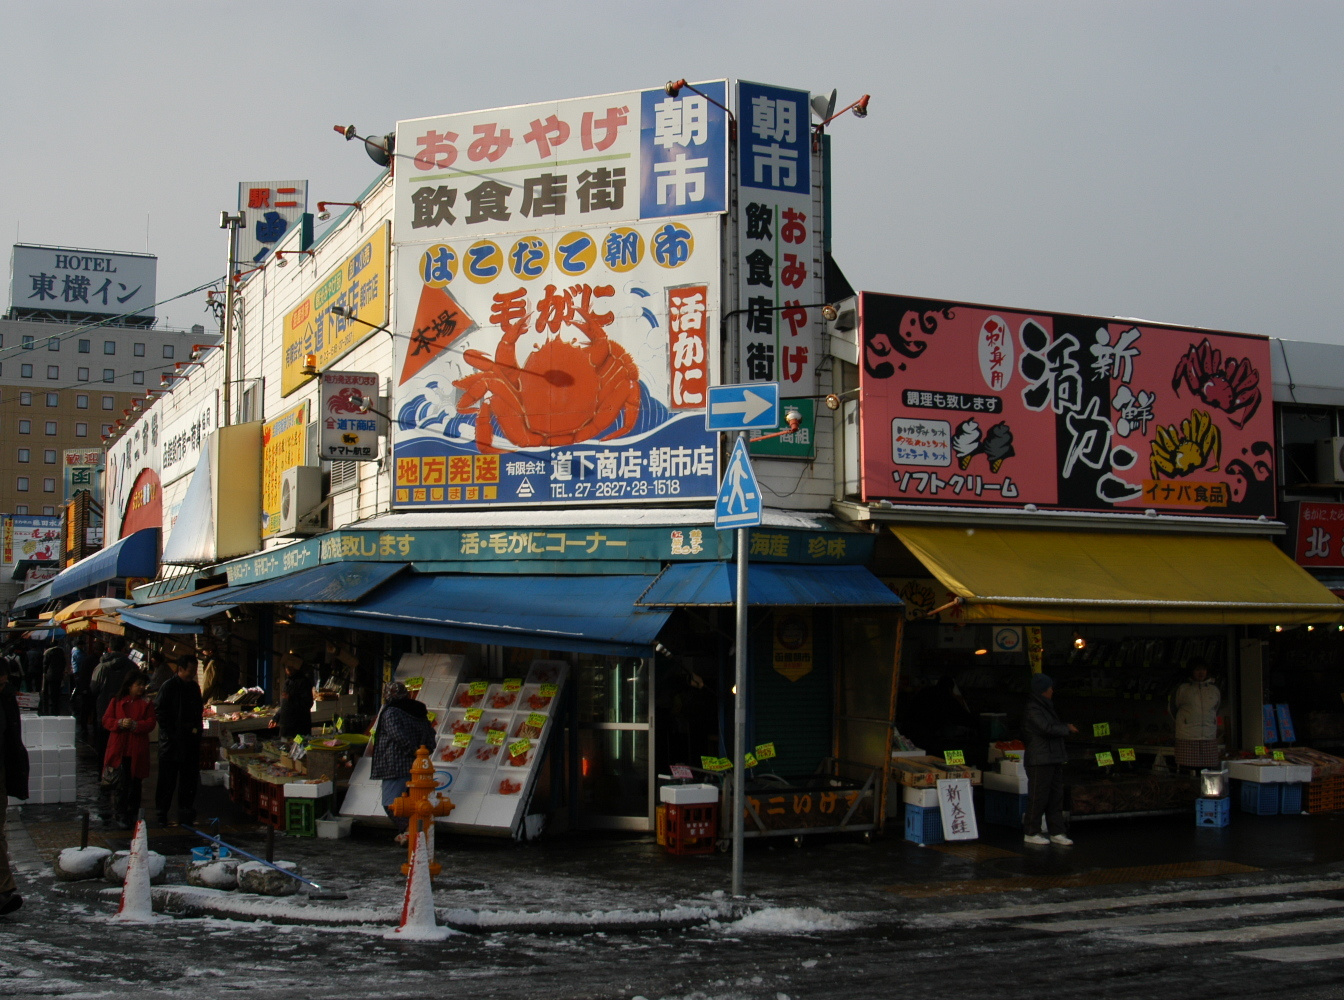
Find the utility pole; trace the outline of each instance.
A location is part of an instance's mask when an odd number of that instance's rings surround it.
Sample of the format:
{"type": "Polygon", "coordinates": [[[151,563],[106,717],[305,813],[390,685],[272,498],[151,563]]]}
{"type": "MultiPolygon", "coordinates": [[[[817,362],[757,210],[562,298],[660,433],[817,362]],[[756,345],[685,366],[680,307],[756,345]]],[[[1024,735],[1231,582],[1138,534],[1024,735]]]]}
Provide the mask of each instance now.
{"type": "Polygon", "coordinates": [[[242,211],[232,216],[226,211],[221,213],[220,228],[228,230],[228,263],[226,275],[225,305],[223,339],[224,361],[221,426],[230,426],[232,422],[232,368],[233,346],[232,340],[235,310],[235,285],[236,259],[239,231],[245,222],[242,211]]]}

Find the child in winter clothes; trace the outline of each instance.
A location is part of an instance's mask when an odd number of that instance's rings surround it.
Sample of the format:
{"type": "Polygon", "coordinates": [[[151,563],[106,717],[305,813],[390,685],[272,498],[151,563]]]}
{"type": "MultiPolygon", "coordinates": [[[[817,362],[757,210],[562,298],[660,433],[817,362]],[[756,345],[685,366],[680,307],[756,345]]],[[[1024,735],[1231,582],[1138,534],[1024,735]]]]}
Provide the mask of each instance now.
{"type": "MultiPolygon", "coordinates": [[[[149,735],[158,723],[154,705],[146,696],[148,679],[142,671],[132,671],[126,675],[116,696],[110,701],[102,718],[102,726],[109,734],[103,765],[105,773],[109,766],[120,770],[113,788],[113,807],[115,818],[123,828],[134,828],[141,806],[142,781],[150,771],[149,735]]],[[[112,817],[104,817],[105,824],[111,825],[112,817]]]]}

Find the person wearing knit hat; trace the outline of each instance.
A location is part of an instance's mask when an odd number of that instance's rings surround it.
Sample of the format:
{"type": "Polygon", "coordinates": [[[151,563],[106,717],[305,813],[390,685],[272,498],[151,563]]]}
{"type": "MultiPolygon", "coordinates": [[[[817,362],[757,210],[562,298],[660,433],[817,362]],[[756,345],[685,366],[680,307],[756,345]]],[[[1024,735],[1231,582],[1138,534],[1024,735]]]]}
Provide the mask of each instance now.
{"type": "Polygon", "coordinates": [[[1024,829],[1024,843],[1036,845],[1056,844],[1069,847],[1074,842],[1067,836],[1063,808],[1064,783],[1063,771],[1067,758],[1065,737],[1078,731],[1076,726],[1062,722],[1053,703],[1053,680],[1047,674],[1032,674],[1030,685],[1031,693],[1024,708],[1023,731],[1025,744],[1024,763],[1028,778],[1028,804],[1024,829]],[[1041,829],[1043,816],[1047,822],[1050,835],[1046,837],[1041,829]]]}
{"type": "Polygon", "coordinates": [[[429,721],[427,706],[411,696],[405,685],[392,680],[383,686],[384,705],[377,720],[370,776],[382,781],[382,806],[398,830],[395,843],[403,846],[407,840],[408,817],[394,817],[390,811],[391,804],[406,791],[417,752],[423,746],[432,751],[436,744],[436,727],[429,721]]]}

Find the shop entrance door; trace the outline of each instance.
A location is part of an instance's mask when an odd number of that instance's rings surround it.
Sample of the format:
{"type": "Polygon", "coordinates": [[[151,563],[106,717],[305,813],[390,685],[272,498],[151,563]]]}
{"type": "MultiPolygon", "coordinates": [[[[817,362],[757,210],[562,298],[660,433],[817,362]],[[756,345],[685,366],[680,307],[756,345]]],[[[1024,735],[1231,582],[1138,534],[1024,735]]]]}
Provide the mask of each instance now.
{"type": "Polygon", "coordinates": [[[654,763],[652,750],[653,664],[650,659],[581,655],[574,671],[577,702],[577,751],[575,755],[578,825],[589,828],[646,831],[653,830],[654,763]]]}

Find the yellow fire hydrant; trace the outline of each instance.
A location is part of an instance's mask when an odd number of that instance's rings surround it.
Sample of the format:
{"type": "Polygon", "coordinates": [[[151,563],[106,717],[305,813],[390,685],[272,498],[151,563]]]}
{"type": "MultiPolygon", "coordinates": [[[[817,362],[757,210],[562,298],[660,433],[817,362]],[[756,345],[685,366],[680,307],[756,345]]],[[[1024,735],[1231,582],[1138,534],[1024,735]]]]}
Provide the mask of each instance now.
{"type": "Polygon", "coordinates": [[[415,846],[422,831],[426,832],[430,855],[428,861],[431,876],[438,876],[442,867],[434,860],[433,845],[433,822],[436,817],[449,815],[456,806],[447,796],[439,796],[436,802],[431,804],[429,797],[437,786],[429,748],[423,746],[417,751],[416,759],[411,768],[411,778],[406,792],[393,801],[390,810],[394,816],[407,818],[409,822],[407,862],[400,867],[403,875],[409,875],[415,846]]]}

